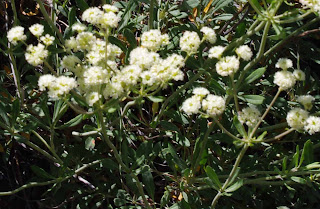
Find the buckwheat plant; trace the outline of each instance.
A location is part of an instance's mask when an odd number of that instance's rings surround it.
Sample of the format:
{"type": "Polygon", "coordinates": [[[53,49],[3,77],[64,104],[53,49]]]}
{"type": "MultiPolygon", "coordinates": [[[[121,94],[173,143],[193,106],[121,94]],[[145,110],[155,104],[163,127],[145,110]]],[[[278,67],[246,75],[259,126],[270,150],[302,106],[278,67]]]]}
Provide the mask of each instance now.
{"type": "MultiPolygon", "coordinates": [[[[226,208],[238,208],[250,205],[256,207],[254,191],[261,186],[276,191],[280,187],[294,191],[293,185],[305,184],[319,191],[320,164],[314,158],[313,152],[320,144],[316,134],[320,132],[317,89],[311,85],[318,78],[305,68],[299,52],[285,47],[286,43],[313,32],[307,30],[319,21],[320,1],[311,0],[289,1],[278,0],[264,1],[226,1],[219,0],[193,1],[151,1],[147,4],[134,1],[125,1],[91,7],[79,0],[81,16],[76,18],[76,8],[69,9],[67,29],[58,29],[56,19],[49,17],[41,0],[36,0],[47,24],[36,23],[28,27],[14,26],[7,32],[8,50],[20,105],[22,113],[3,114],[1,102],[0,114],[4,120],[0,125],[6,135],[40,153],[53,163],[51,174],[38,167],[31,169],[36,173],[51,180],[39,182],[30,182],[11,191],[1,191],[0,195],[11,195],[31,187],[53,185],[47,192],[60,190],[59,185],[83,182],[91,191],[72,191],[72,198],[83,195],[86,203],[77,203],[77,208],[97,206],[108,203],[110,208],[124,207],[133,208],[226,208]],[[13,53],[16,47],[24,49],[24,57],[19,57],[33,67],[37,76],[36,101],[30,106],[24,97],[27,88],[21,88],[16,62],[13,53]],[[7,118],[18,114],[14,125],[6,124],[7,118]],[[41,116],[34,116],[37,103],[41,104],[41,116]],[[37,125],[27,130],[15,126],[26,127],[31,120],[37,125]],[[235,12],[232,16],[223,15],[225,7],[235,12]],[[297,145],[292,152],[290,144],[304,144],[302,149],[297,145]],[[250,195],[245,195],[246,201],[241,195],[250,189],[250,195]],[[75,151],[77,146],[85,148],[80,152],[75,151]],[[143,14],[135,13],[138,8],[143,14]]],[[[267,204],[270,208],[282,205],[267,204]]]]}

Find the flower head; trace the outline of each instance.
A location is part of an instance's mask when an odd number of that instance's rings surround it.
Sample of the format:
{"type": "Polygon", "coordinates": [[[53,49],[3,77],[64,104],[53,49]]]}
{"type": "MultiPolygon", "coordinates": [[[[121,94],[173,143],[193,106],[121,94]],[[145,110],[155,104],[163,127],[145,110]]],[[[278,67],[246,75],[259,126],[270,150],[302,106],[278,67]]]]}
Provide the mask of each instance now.
{"type": "Polygon", "coordinates": [[[82,20],[95,25],[99,23],[101,19],[101,18],[103,15],[105,13],[98,8],[96,7],[92,7],[87,9],[83,12],[82,16],[82,20]]]}
{"type": "Polygon", "coordinates": [[[209,50],[209,52],[208,57],[212,59],[213,58],[215,58],[220,59],[225,49],[225,47],[221,46],[215,46],[213,47],[209,50]]]}
{"type": "Polygon", "coordinates": [[[296,79],[296,80],[300,81],[304,81],[305,79],[305,73],[301,70],[294,70],[293,74],[296,79]]]}
{"type": "Polygon", "coordinates": [[[46,50],[44,45],[40,43],[39,42],[37,46],[31,45],[28,46],[25,55],[25,57],[28,63],[34,66],[36,66],[42,64],[47,57],[48,55],[48,50],[46,50]]]}
{"type": "Polygon", "coordinates": [[[243,124],[244,122],[247,126],[251,127],[255,126],[258,122],[260,118],[261,114],[260,112],[255,105],[248,105],[250,106],[245,108],[240,112],[238,113],[238,117],[239,121],[243,124]]]}
{"type": "Polygon", "coordinates": [[[203,98],[202,105],[202,109],[206,111],[208,115],[212,116],[216,116],[222,114],[224,111],[226,106],[225,100],[220,96],[218,96],[210,94],[204,99],[203,98]]]}
{"type": "Polygon", "coordinates": [[[54,37],[48,34],[47,34],[44,36],[40,37],[40,39],[42,42],[43,43],[47,46],[52,45],[55,39],[54,37]]]}
{"type": "Polygon", "coordinates": [[[238,47],[235,51],[239,58],[241,58],[246,61],[249,61],[253,55],[253,54],[249,46],[245,45],[241,45],[243,46],[238,47]]]}
{"type": "Polygon", "coordinates": [[[17,27],[14,27],[9,30],[7,35],[8,41],[14,45],[17,45],[17,42],[20,41],[24,41],[28,38],[27,37],[24,33],[24,28],[20,26],[15,26],[17,27]]]}
{"type": "Polygon", "coordinates": [[[210,93],[209,90],[205,89],[207,88],[202,87],[198,87],[192,90],[194,91],[192,92],[193,94],[201,97],[202,98],[209,94],[210,93]]]}
{"type": "Polygon", "coordinates": [[[203,38],[208,41],[212,44],[214,44],[215,43],[217,39],[216,34],[214,30],[208,27],[204,27],[200,30],[203,34],[203,38]]]}
{"type": "Polygon", "coordinates": [[[30,27],[29,28],[30,31],[34,36],[39,37],[43,34],[44,30],[44,26],[40,24],[35,24],[30,27]]]}
{"type": "Polygon", "coordinates": [[[200,39],[197,33],[193,31],[185,31],[183,35],[180,39],[180,46],[181,50],[187,52],[189,54],[196,53],[200,45],[200,39]]]}
{"type": "Polygon", "coordinates": [[[309,95],[301,95],[303,96],[298,96],[297,101],[303,105],[304,107],[304,109],[309,110],[311,110],[313,105],[312,106],[312,102],[316,99],[313,96],[309,95]]]}
{"type": "Polygon", "coordinates": [[[295,109],[290,110],[287,115],[286,119],[289,126],[295,129],[303,129],[304,126],[308,117],[308,112],[302,109],[298,108],[293,108],[295,109]]]}
{"type": "Polygon", "coordinates": [[[320,117],[312,116],[310,116],[305,122],[304,130],[308,132],[311,135],[317,132],[320,132],[320,117]]]}
{"type": "Polygon", "coordinates": [[[240,63],[238,59],[234,56],[226,56],[228,57],[223,57],[220,61],[216,63],[216,70],[218,74],[222,76],[226,76],[230,75],[234,73],[239,69],[240,63]]]}
{"type": "Polygon", "coordinates": [[[274,78],[274,83],[279,86],[282,90],[286,90],[294,86],[296,82],[296,78],[295,77],[291,72],[284,70],[283,70],[275,73],[274,78]]]}
{"type": "Polygon", "coordinates": [[[284,70],[287,70],[288,68],[292,68],[293,66],[292,60],[291,60],[287,58],[280,58],[276,64],[276,68],[280,68],[284,70]]]}
{"type": "Polygon", "coordinates": [[[193,114],[197,114],[199,111],[201,107],[201,101],[199,97],[195,95],[191,97],[184,101],[182,105],[182,109],[185,113],[189,115],[193,114]]]}
{"type": "Polygon", "coordinates": [[[160,49],[160,47],[169,43],[169,38],[167,34],[162,35],[160,30],[158,30],[154,29],[143,33],[141,37],[141,46],[142,46],[152,51],[156,51],[160,49]]]}

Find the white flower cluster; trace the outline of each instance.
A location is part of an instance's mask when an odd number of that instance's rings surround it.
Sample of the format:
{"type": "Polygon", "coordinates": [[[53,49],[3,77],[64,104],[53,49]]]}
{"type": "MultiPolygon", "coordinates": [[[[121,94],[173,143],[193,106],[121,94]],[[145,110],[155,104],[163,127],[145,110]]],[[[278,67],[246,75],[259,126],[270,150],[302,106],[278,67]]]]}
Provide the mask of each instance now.
{"type": "Polygon", "coordinates": [[[204,27],[200,30],[203,34],[203,39],[206,40],[212,44],[214,44],[217,40],[216,34],[214,30],[208,27],[204,27]]]}
{"type": "Polygon", "coordinates": [[[103,11],[101,10],[97,7],[93,7],[89,8],[83,12],[82,16],[82,20],[97,26],[105,29],[110,28],[116,28],[118,25],[119,20],[120,22],[120,17],[119,17],[115,14],[118,12],[118,8],[112,5],[104,5],[103,7],[103,11]]]}
{"type": "Polygon", "coordinates": [[[302,95],[297,97],[297,101],[303,105],[305,110],[311,110],[313,105],[312,106],[312,102],[316,99],[313,96],[309,95],[302,95]]]}
{"type": "Polygon", "coordinates": [[[287,118],[286,119],[289,126],[297,130],[303,130],[309,133],[310,135],[320,132],[320,117],[313,116],[309,116],[309,112],[300,108],[294,108],[287,114],[287,118]]]}
{"type": "Polygon", "coordinates": [[[182,105],[182,110],[189,115],[199,113],[199,112],[202,107],[202,110],[206,111],[207,114],[212,117],[219,115],[220,115],[224,112],[225,108],[225,100],[220,96],[212,95],[207,89],[202,87],[198,87],[193,90],[193,96],[184,101],[182,105]]]}
{"type": "Polygon", "coordinates": [[[249,105],[249,107],[243,108],[241,112],[238,113],[238,117],[239,121],[243,124],[245,123],[248,127],[252,127],[256,125],[260,119],[261,115],[260,111],[259,111],[255,105],[249,105]]]}
{"type": "Polygon", "coordinates": [[[7,35],[8,41],[14,45],[17,45],[18,41],[24,41],[28,38],[27,37],[24,33],[24,28],[20,26],[15,26],[17,27],[14,27],[9,30],[7,35]]]}
{"type": "Polygon", "coordinates": [[[296,81],[301,81],[305,80],[305,74],[303,71],[299,70],[294,70],[294,72],[287,71],[288,68],[292,68],[293,66],[292,62],[290,59],[284,58],[280,58],[276,64],[277,69],[278,68],[281,68],[282,70],[275,73],[274,78],[274,83],[279,86],[280,89],[282,90],[286,90],[291,88],[295,85],[296,81]]]}
{"type": "Polygon", "coordinates": [[[28,63],[34,66],[36,66],[42,64],[47,57],[48,55],[48,51],[43,44],[39,43],[38,44],[37,46],[31,45],[28,46],[26,50],[25,57],[28,63]]]}
{"type": "Polygon", "coordinates": [[[158,51],[162,45],[163,46],[169,44],[169,38],[168,34],[164,34],[162,35],[160,30],[153,29],[153,30],[148,31],[143,33],[141,36],[141,46],[142,46],[152,51],[158,51]]]}
{"type": "Polygon", "coordinates": [[[240,62],[239,59],[244,59],[242,60],[248,61],[252,58],[253,54],[250,48],[246,45],[241,45],[243,46],[238,47],[235,51],[238,56],[238,57],[234,56],[230,56],[222,57],[225,47],[221,46],[215,46],[209,49],[208,57],[212,59],[213,58],[219,59],[219,60],[216,64],[216,70],[219,75],[224,76],[229,76],[237,72],[240,66],[240,62]]]}
{"type": "Polygon", "coordinates": [[[48,74],[40,76],[38,83],[39,89],[43,91],[44,90],[47,88],[49,91],[48,90],[48,95],[53,99],[57,99],[60,97],[65,95],[69,93],[72,89],[77,87],[77,83],[75,79],[70,77],[62,76],[56,77],[52,75],[48,74]]]}
{"type": "Polygon", "coordinates": [[[185,31],[183,35],[180,39],[180,46],[181,50],[186,52],[187,54],[191,54],[196,53],[199,47],[201,42],[199,37],[197,33],[193,31],[185,31]]]}
{"type": "Polygon", "coordinates": [[[34,36],[39,37],[43,34],[44,30],[44,26],[40,24],[35,24],[30,27],[29,28],[30,31],[34,36]]]}
{"type": "Polygon", "coordinates": [[[320,0],[299,0],[299,1],[304,7],[309,8],[316,12],[320,13],[320,0]]]}

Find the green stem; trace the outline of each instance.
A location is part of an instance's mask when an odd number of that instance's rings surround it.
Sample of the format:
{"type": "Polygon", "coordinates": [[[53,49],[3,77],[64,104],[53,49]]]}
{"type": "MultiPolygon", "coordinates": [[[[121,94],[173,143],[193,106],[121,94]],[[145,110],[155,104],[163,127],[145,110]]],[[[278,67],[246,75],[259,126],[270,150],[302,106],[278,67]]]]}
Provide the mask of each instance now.
{"type": "Polygon", "coordinates": [[[22,142],[24,143],[30,147],[37,151],[49,159],[57,163],[60,163],[57,159],[52,156],[47,152],[42,149],[28,140],[29,139],[26,139],[22,142]]]}
{"type": "Polygon", "coordinates": [[[149,15],[149,19],[148,26],[149,30],[153,29],[153,24],[154,10],[154,1],[156,0],[150,0],[149,15]]]}
{"type": "Polygon", "coordinates": [[[110,149],[112,150],[115,157],[120,166],[124,169],[124,171],[130,175],[136,182],[136,185],[142,198],[144,203],[147,208],[151,209],[151,207],[148,202],[145,196],[142,185],[140,181],[136,175],[132,173],[132,171],[126,166],[122,160],[120,155],[117,149],[114,145],[109,138],[108,134],[107,136],[106,126],[104,121],[103,114],[101,110],[98,110],[98,119],[100,124],[103,137],[105,140],[110,149]]]}
{"type": "Polygon", "coordinates": [[[292,128],[274,137],[264,140],[262,141],[265,142],[271,142],[277,140],[278,140],[284,136],[294,131],[296,129],[292,128]]]}
{"type": "Polygon", "coordinates": [[[206,72],[203,70],[202,70],[196,74],[197,75],[192,76],[192,78],[180,88],[175,91],[170,97],[168,97],[161,107],[161,108],[158,115],[155,120],[155,124],[157,125],[164,112],[164,111],[168,104],[170,102],[179,94],[184,90],[187,88],[203,74],[206,72]]]}
{"type": "Polygon", "coordinates": [[[284,128],[288,126],[287,122],[283,122],[285,123],[281,123],[274,125],[270,126],[261,128],[256,131],[256,133],[261,133],[261,132],[273,130],[278,129],[284,128]]]}
{"type": "Polygon", "coordinates": [[[14,16],[14,21],[13,25],[16,26],[19,24],[19,21],[16,8],[15,1],[13,0],[9,1],[11,2],[11,5],[14,16]]]}
{"type": "MultiPolygon", "coordinates": [[[[39,186],[43,186],[56,183],[62,182],[72,177],[73,177],[74,174],[67,176],[63,178],[60,178],[44,182],[31,182],[20,187],[14,190],[5,192],[0,192],[0,196],[3,196],[12,195],[21,191],[25,189],[39,186]]],[[[84,165],[75,171],[75,174],[77,174],[88,168],[97,164],[103,161],[104,159],[100,160],[97,160],[90,163],[84,165]]]]}
{"type": "Polygon", "coordinates": [[[269,21],[265,24],[264,31],[264,32],[262,36],[261,41],[260,47],[258,53],[254,59],[246,65],[243,71],[242,71],[240,76],[237,82],[236,88],[239,90],[241,88],[239,88],[242,83],[242,82],[245,77],[248,70],[249,70],[255,65],[259,62],[263,55],[265,48],[267,40],[267,38],[271,24],[271,22],[269,21]]]}
{"type": "Polygon", "coordinates": [[[219,121],[216,117],[213,117],[214,120],[217,124],[224,132],[226,134],[232,138],[236,140],[242,141],[241,140],[241,139],[237,137],[228,131],[219,121]]]}
{"type": "Polygon", "coordinates": [[[256,6],[255,3],[254,4],[252,0],[248,0],[248,1],[251,6],[256,12],[258,14],[262,16],[263,18],[264,16],[261,12],[256,6]]]}
{"type": "Polygon", "coordinates": [[[257,123],[252,131],[249,136],[249,139],[251,139],[257,130],[263,120],[266,116],[270,110],[271,108],[274,104],[276,100],[280,94],[282,90],[281,89],[280,87],[277,92],[272,101],[262,116],[259,120],[258,123],[257,123]]]}
{"type": "Polygon", "coordinates": [[[288,19],[287,20],[275,21],[277,23],[282,24],[286,24],[296,22],[302,20],[306,17],[314,13],[311,11],[309,11],[297,17],[288,19]]]}
{"type": "Polygon", "coordinates": [[[202,155],[204,151],[207,147],[207,145],[206,147],[209,137],[209,136],[213,129],[215,124],[213,123],[211,123],[206,132],[203,138],[202,145],[201,143],[201,148],[194,164],[192,167],[193,178],[194,176],[195,178],[195,173],[198,166],[200,162],[202,155]]]}
{"type": "Polygon", "coordinates": [[[80,136],[80,137],[84,136],[88,136],[98,134],[101,130],[100,129],[97,131],[91,131],[82,133],[73,131],[72,134],[72,135],[76,136],[80,136]]]}
{"type": "Polygon", "coordinates": [[[13,54],[10,48],[9,50],[9,54],[10,60],[12,71],[12,73],[14,80],[15,85],[17,89],[17,92],[18,96],[20,99],[21,104],[25,103],[24,102],[24,93],[21,87],[20,80],[20,76],[18,71],[17,66],[14,55],[13,54]]]}
{"type": "Polygon", "coordinates": [[[229,185],[230,181],[233,179],[235,174],[236,174],[236,170],[237,170],[240,163],[249,146],[248,144],[245,144],[241,151],[240,152],[232,169],[229,175],[229,176],[218,193],[213,200],[211,204],[211,209],[214,209],[220,198],[229,185]]]}
{"type": "Polygon", "coordinates": [[[61,164],[63,164],[63,162],[57,154],[54,149],[53,150],[51,146],[49,146],[49,145],[43,137],[33,130],[31,132],[45,145],[54,156],[59,162],[61,164]]]}
{"type": "Polygon", "coordinates": [[[230,79],[232,87],[234,100],[237,114],[240,112],[239,104],[237,94],[238,94],[235,84],[234,79],[234,75],[233,73],[230,77],[230,79]]]}
{"type": "Polygon", "coordinates": [[[311,25],[318,22],[320,20],[320,16],[319,16],[308,22],[301,27],[296,30],[288,35],[287,37],[276,44],[267,51],[264,53],[264,57],[265,57],[275,50],[277,48],[286,42],[286,41],[295,36],[303,30],[307,28],[311,25]]]}
{"type": "Polygon", "coordinates": [[[44,61],[44,65],[50,70],[53,75],[58,76],[59,76],[57,73],[51,66],[47,61],[44,61]]]}
{"type": "Polygon", "coordinates": [[[59,38],[61,43],[64,45],[64,40],[62,35],[59,30],[56,26],[52,20],[49,16],[43,4],[42,0],[36,0],[40,7],[40,9],[45,19],[53,30],[55,31],[59,38]]]}

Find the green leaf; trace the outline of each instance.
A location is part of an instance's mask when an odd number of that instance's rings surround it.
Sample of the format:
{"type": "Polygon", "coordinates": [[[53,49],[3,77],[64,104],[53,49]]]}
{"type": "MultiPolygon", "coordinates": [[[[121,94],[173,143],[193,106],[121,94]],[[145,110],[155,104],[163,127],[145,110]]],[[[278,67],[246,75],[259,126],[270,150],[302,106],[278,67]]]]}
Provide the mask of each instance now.
{"type": "Polygon", "coordinates": [[[83,115],[81,114],[72,119],[62,125],[56,128],[58,129],[62,129],[72,127],[77,125],[80,124],[83,119],[83,115]]]}
{"type": "Polygon", "coordinates": [[[129,43],[131,47],[135,48],[137,45],[137,43],[134,33],[130,30],[126,28],[123,33],[129,43]]]}
{"type": "Polygon", "coordinates": [[[166,121],[161,121],[160,124],[166,131],[168,130],[173,131],[180,132],[179,128],[174,124],[170,122],[166,121]]]}
{"type": "Polygon", "coordinates": [[[90,151],[94,149],[95,145],[95,139],[92,137],[88,137],[85,142],[85,149],[90,150],[90,151]]]}
{"type": "Polygon", "coordinates": [[[61,118],[68,108],[68,106],[63,100],[59,100],[55,102],[53,115],[52,119],[52,123],[55,124],[57,123],[60,118],[61,118]]]}
{"type": "Polygon", "coordinates": [[[218,191],[221,189],[215,184],[213,182],[210,178],[205,178],[204,180],[206,184],[210,186],[212,188],[218,191]]]}
{"type": "Polygon", "coordinates": [[[165,97],[163,96],[148,96],[147,98],[151,101],[156,103],[160,103],[164,101],[165,99],[165,97]]]}
{"type": "Polygon", "coordinates": [[[310,139],[306,142],[305,142],[303,150],[301,156],[300,160],[299,167],[301,166],[304,161],[306,163],[304,164],[309,164],[313,162],[313,155],[314,157],[313,150],[313,145],[310,139]]]}
{"type": "Polygon", "coordinates": [[[89,8],[89,6],[85,0],[76,0],[76,3],[78,7],[79,7],[82,12],[89,8]]]}
{"type": "Polygon", "coordinates": [[[183,3],[188,6],[190,10],[191,9],[195,8],[199,5],[200,1],[198,0],[185,0],[183,3]]]}
{"type": "Polygon", "coordinates": [[[207,175],[214,184],[220,188],[222,187],[221,183],[216,173],[212,167],[208,166],[207,166],[205,170],[207,175]]]}
{"type": "Polygon", "coordinates": [[[69,11],[68,16],[68,20],[70,28],[76,21],[76,11],[75,7],[72,7],[69,11]]]}
{"type": "Polygon", "coordinates": [[[246,102],[253,104],[258,105],[262,104],[265,98],[265,97],[258,95],[245,95],[241,96],[238,96],[238,98],[246,102]]]}
{"type": "Polygon", "coordinates": [[[259,68],[252,72],[244,81],[245,84],[249,84],[258,79],[265,73],[266,69],[266,67],[261,67],[263,68],[259,68]]]}
{"type": "Polygon", "coordinates": [[[298,168],[299,160],[300,150],[299,149],[299,145],[296,146],[296,151],[293,157],[293,162],[296,168],[297,166],[298,168]]]}
{"type": "Polygon", "coordinates": [[[287,167],[287,162],[288,158],[286,155],[283,159],[282,164],[282,171],[286,171],[287,167]]]}
{"type": "Polygon", "coordinates": [[[176,151],[173,146],[169,143],[168,144],[168,148],[164,150],[166,150],[169,154],[171,154],[173,160],[175,164],[177,164],[179,168],[181,168],[183,170],[187,168],[187,166],[185,162],[177,155],[176,151]]]}
{"type": "Polygon", "coordinates": [[[154,198],[155,190],[154,179],[153,181],[153,176],[150,170],[152,169],[147,165],[143,167],[142,172],[142,181],[145,186],[145,188],[148,193],[153,200],[154,198]]]}
{"type": "Polygon", "coordinates": [[[301,184],[305,184],[308,182],[306,180],[300,177],[292,176],[291,179],[293,181],[301,184]]]}
{"type": "Polygon", "coordinates": [[[20,101],[19,99],[15,99],[13,102],[12,109],[12,124],[15,124],[17,118],[20,113],[20,101]]]}
{"type": "Polygon", "coordinates": [[[243,179],[241,179],[239,180],[225,190],[225,192],[229,193],[232,192],[236,191],[237,190],[241,187],[243,186],[243,179]]]}
{"type": "Polygon", "coordinates": [[[127,49],[125,45],[122,41],[115,37],[111,36],[110,35],[108,39],[109,41],[109,42],[119,47],[119,49],[120,47],[122,51],[125,52],[127,51],[127,49]]]}
{"type": "Polygon", "coordinates": [[[48,173],[43,169],[35,165],[33,165],[30,167],[33,172],[38,176],[46,179],[55,179],[55,177],[54,177],[48,173]]]}
{"type": "Polygon", "coordinates": [[[7,111],[6,111],[4,106],[0,103],[0,115],[7,126],[11,126],[10,125],[9,117],[7,115],[7,111]]]}
{"type": "Polygon", "coordinates": [[[247,135],[247,133],[245,129],[244,128],[243,123],[242,125],[240,121],[239,121],[237,116],[235,115],[233,119],[233,124],[236,128],[239,133],[244,137],[248,136],[247,135]]]}
{"type": "Polygon", "coordinates": [[[161,198],[160,204],[160,208],[162,208],[168,203],[170,199],[170,195],[169,191],[166,190],[161,198]]]}

